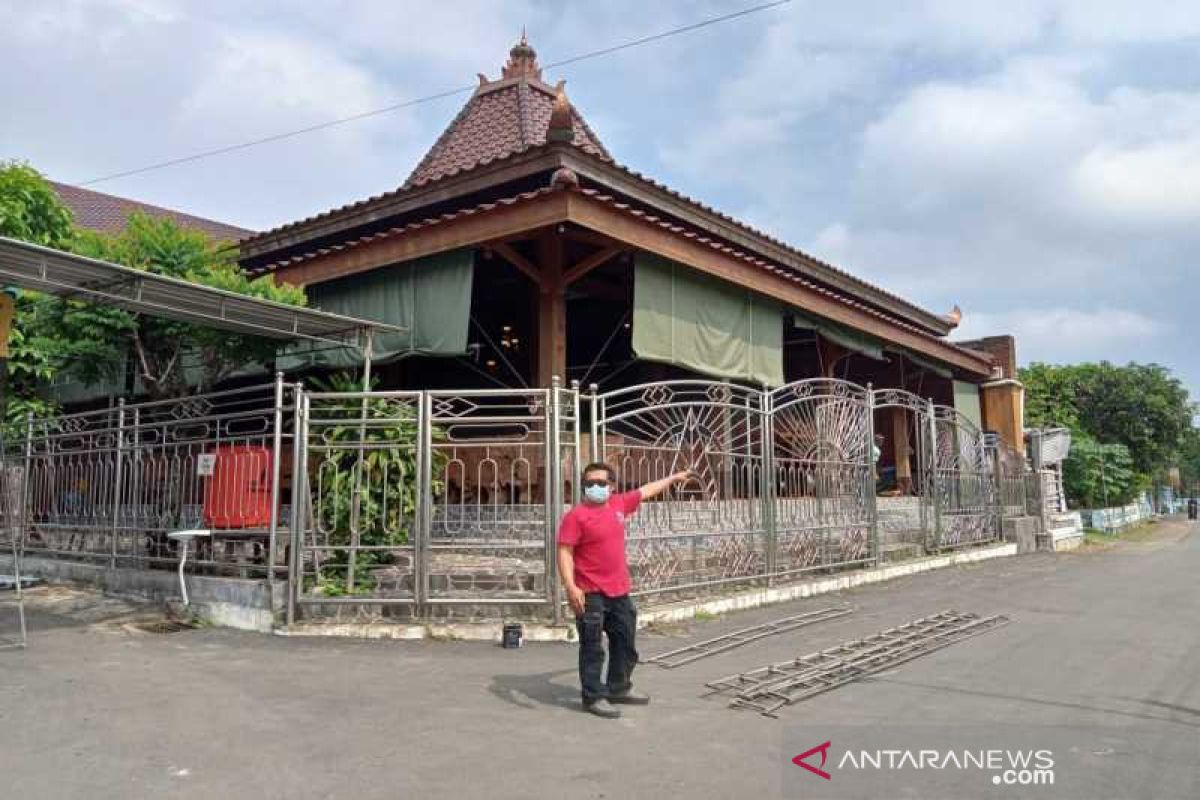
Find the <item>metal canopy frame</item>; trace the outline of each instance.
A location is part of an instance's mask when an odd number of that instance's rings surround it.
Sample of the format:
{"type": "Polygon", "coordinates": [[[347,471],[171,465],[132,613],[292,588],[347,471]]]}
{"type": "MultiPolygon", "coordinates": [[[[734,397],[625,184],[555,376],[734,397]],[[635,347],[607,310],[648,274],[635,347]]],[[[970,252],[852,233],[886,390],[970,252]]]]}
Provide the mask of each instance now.
{"type": "Polygon", "coordinates": [[[404,327],[264,300],[24,242],[0,236],[0,283],[48,293],[67,299],[77,299],[116,306],[129,311],[208,326],[213,328],[281,340],[307,340],[361,349],[369,362],[372,339],[376,333],[406,333],[404,327]]]}

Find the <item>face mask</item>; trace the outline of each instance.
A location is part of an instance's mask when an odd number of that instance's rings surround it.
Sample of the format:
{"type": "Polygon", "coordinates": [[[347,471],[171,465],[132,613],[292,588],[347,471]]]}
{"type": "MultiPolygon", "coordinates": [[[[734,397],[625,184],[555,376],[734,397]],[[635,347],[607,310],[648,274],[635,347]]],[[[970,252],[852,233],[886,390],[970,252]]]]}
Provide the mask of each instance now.
{"type": "Polygon", "coordinates": [[[589,486],[584,488],[584,494],[587,500],[593,503],[600,504],[606,503],[609,499],[610,495],[610,487],[606,486],[589,486]]]}

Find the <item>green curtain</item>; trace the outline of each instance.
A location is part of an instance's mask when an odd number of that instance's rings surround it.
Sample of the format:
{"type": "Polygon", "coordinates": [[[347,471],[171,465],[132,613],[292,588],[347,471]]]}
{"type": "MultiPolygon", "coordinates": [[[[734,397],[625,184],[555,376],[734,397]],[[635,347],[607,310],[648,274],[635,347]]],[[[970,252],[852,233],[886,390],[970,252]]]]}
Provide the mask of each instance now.
{"type": "Polygon", "coordinates": [[[824,338],[854,352],[876,360],[886,361],[883,342],[866,334],[810,315],[792,307],[790,310],[794,320],[794,327],[813,330],[824,338]]]}
{"type": "Polygon", "coordinates": [[[979,388],[976,384],[954,380],[953,385],[954,408],[961,414],[968,419],[978,428],[982,429],[982,421],[979,388]]]}
{"type": "MultiPolygon", "coordinates": [[[[310,307],[367,320],[389,323],[406,328],[404,333],[377,335],[373,344],[374,361],[382,363],[413,354],[438,355],[460,355],[466,353],[473,279],[473,249],[461,249],[385,267],[307,287],[310,307]]],[[[326,344],[306,345],[289,348],[289,354],[280,359],[281,369],[294,369],[305,366],[355,366],[361,363],[362,355],[356,348],[331,348],[326,344]]]]}
{"type": "Polygon", "coordinates": [[[680,264],[646,253],[638,253],[635,259],[634,283],[633,349],[638,358],[675,364],[717,377],[742,379],[769,386],[783,385],[783,309],[778,303],[680,264]]]}

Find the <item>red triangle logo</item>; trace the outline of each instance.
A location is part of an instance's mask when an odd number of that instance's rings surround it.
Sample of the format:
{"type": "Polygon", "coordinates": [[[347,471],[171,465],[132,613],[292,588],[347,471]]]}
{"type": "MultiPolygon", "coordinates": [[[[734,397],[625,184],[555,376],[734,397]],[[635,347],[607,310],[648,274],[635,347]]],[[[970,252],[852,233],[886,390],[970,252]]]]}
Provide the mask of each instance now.
{"type": "Polygon", "coordinates": [[[792,759],[792,763],[809,771],[827,780],[831,780],[831,775],[823,770],[827,760],[827,752],[831,744],[831,740],[824,743],[796,756],[792,759]],[[821,756],[820,767],[815,767],[804,760],[811,756],[819,752],[821,756]]]}

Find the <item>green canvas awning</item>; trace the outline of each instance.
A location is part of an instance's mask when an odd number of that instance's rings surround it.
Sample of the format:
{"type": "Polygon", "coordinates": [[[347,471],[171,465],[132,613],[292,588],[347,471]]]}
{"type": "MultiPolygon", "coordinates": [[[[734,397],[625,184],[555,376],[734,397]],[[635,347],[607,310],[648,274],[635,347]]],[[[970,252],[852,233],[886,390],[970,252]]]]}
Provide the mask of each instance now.
{"type": "MultiPolygon", "coordinates": [[[[388,323],[405,328],[404,332],[377,335],[373,343],[374,362],[382,363],[415,354],[451,356],[466,353],[472,291],[474,255],[470,248],[438,254],[307,287],[310,307],[357,318],[388,323]]],[[[351,348],[316,348],[302,344],[280,361],[284,368],[293,369],[304,366],[358,366],[362,359],[361,353],[351,348]]]]}
{"type": "Polygon", "coordinates": [[[835,343],[851,351],[876,360],[886,361],[883,342],[868,335],[840,325],[820,319],[792,307],[789,312],[793,315],[793,327],[812,330],[827,340],[835,343]]]}
{"type": "Polygon", "coordinates": [[[651,254],[637,253],[634,272],[633,349],[638,358],[675,364],[715,377],[741,379],[769,386],[783,385],[783,309],[778,303],[747,290],[651,254]]]}

